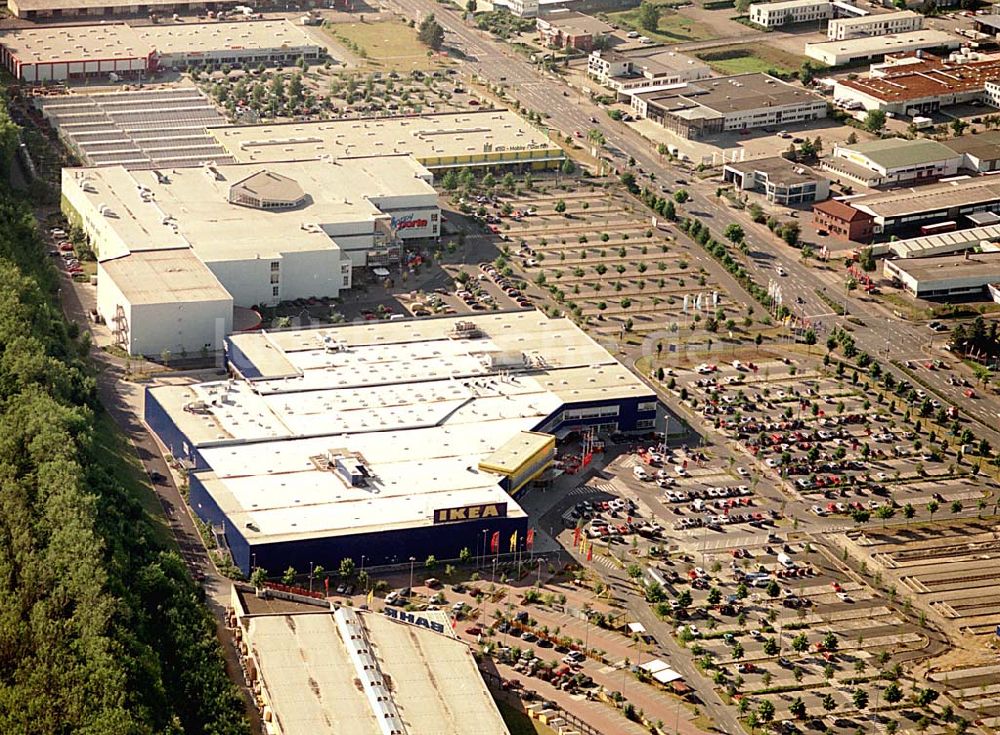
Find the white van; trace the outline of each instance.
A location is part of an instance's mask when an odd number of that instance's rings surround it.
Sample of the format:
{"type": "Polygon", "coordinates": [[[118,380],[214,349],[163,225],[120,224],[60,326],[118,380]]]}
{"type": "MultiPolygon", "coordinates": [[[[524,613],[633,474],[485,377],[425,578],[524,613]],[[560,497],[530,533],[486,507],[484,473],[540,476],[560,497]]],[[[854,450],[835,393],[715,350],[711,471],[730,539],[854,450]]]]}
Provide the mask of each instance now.
{"type": "Polygon", "coordinates": [[[647,481],[651,479],[651,475],[647,472],[645,468],[640,466],[635,466],[633,469],[633,474],[635,478],[641,481],[647,481]]]}
{"type": "Polygon", "coordinates": [[[782,552],[777,555],[777,560],[780,565],[787,569],[793,569],[796,565],[795,561],[788,555],[782,552]]]}

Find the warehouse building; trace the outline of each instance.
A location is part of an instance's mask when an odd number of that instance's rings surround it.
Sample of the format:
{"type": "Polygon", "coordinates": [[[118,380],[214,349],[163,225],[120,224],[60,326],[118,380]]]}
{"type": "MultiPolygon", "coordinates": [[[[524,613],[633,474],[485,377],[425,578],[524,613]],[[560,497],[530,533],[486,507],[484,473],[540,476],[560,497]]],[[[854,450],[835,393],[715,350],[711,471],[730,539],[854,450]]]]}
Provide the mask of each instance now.
{"type": "Polygon", "coordinates": [[[923,26],[923,15],[906,9],[901,11],[869,15],[860,17],[849,17],[830,20],[827,27],[828,41],[840,41],[850,39],[904,33],[921,30],[923,26]]]}
{"type": "MultiPolygon", "coordinates": [[[[200,13],[226,10],[245,4],[245,0],[145,0],[141,3],[127,0],[7,0],[7,8],[14,17],[30,20],[60,18],[91,17],[104,17],[116,15],[126,15],[153,14],[168,15],[174,13],[200,13]]],[[[311,0],[307,0],[306,5],[312,5],[311,0]]]]}
{"type": "Polygon", "coordinates": [[[788,84],[766,74],[750,73],[726,77],[714,78],[657,91],[639,92],[631,96],[631,107],[638,117],[651,119],[671,131],[685,138],[694,139],[730,131],[746,130],[772,126],[785,126],[827,117],[827,103],[822,97],[804,89],[788,84]]]}
{"type": "Polygon", "coordinates": [[[985,173],[1000,170],[1000,131],[994,130],[988,130],[973,134],[968,134],[943,141],[944,145],[961,157],[960,169],[980,173],[985,173]]]}
{"type": "Polygon", "coordinates": [[[873,255],[891,255],[897,259],[925,258],[958,253],[965,251],[997,252],[1000,248],[1000,225],[994,224],[977,227],[881,243],[872,247],[873,255]]]}
{"type": "Polygon", "coordinates": [[[834,17],[834,4],[828,0],[785,0],[783,1],[751,4],[749,8],[749,18],[751,22],[765,28],[773,28],[788,25],[807,22],[817,22],[834,17]]]}
{"type": "Polygon", "coordinates": [[[624,95],[645,89],[667,85],[674,85],[709,78],[711,74],[710,67],[700,60],[674,52],[660,50],[628,54],[607,50],[593,50],[588,57],[588,75],[600,84],[624,95]]]}
{"type": "Polygon", "coordinates": [[[236,564],[246,573],[253,564],[271,570],[309,568],[310,562],[336,569],[341,558],[366,559],[373,565],[425,558],[453,559],[464,549],[508,554],[526,548],[528,519],[516,499],[530,481],[545,472],[555,456],[555,438],[589,426],[601,432],[653,430],[658,402],[652,391],[568,319],[550,319],[536,310],[478,315],[472,320],[455,317],[369,323],[318,329],[234,335],[227,339],[227,356],[233,380],[148,388],[144,418],[167,452],[190,467],[191,508],[224,535],[236,564]]]}
{"type": "Polygon", "coordinates": [[[564,158],[563,150],[529,123],[509,110],[481,110],[483,111],[362,119],[337,120],[264,125],[220,127],[208,130],[231,156],[242,162],[264,162],[332,156],[375,156],[399,154],[411,155],[430,171],[440,172],[453,168],[513,168],[534,170],[558,167],[564,158]]]}
{"type": "Polygon", "coordinates": [[[124,78],[148,76],[163,68],[184,68],[190,64],[223,64],[292,63],[301,57],[316,60],[326,51],[300,28],[285,19],[252,21],[131,26],[124,23],[33,27],[0,32],[0,62],[18,80],[33,84],[114,75],[124,78]]]}
{"type": "MultiPolygon", "coordinates": [[[[912,234],[925,225],[954,221],[960,226],[964,225],[972,215],[1000,212],[1000,179],[991,176],[965,179],[943,184],[931,185],[857,197],[847,202],[839,202],[839,212],[827,211],[828,202],[814,206],[814,212],[822,213],[823,217],[842,229],[852,222],[871,219],[871,235],[884,234],[912,234]]],[[[817,213],[816,222],[820,224],[820,217],[817,213]]]]}
{"type": "Polygon", "coordinates": [[[840,177],[870,188],[914,183],[918,184],[957,174],[963,157],[948,147],[935,141],[923,139],[909,140],[901,138],[889,138],[848,145],[835,144],[831,157],[823,160],[822,167],[840,177]]]}
{"type": "Polygon", "coordinates": [[[723,170],[723,181],[734,183],[740,191],[756,191],[763,194],[768,202],[785,206],[794,206],[799,204],[825,200],[829,195],[829,180],[822,176],[816,174],[804,166],[780,157],[773,157],[745,161],[725,163],[723,170]]]}
{"type": "Polygon", "coordinates": [[[983,101],[986,97],[987,83],[1000,77],[1000,59],[947,61],[924,54],[924,57],[906,56],[893,60],[866,77],[838,79],[834,87],[834,98],[839,103],[859,106],[866,110],[880,110],[899,115],[915,116],[933,113],[946,106],[983,101]]]}
{"type": "MultiPolygon", "coordinates": [[[[203,338],[178,343],[170,314],[150,307],[145,292],[152,284],[130,284],[119,280],[157,268],[177,282],[168,288],[183,294],[188,275],[197,271],[199,299],[188,301],[189,314],[218,314],[222,302],[216,287],[209,288],[209,271],[236,305],[249,307],[311,297],[336,297],[351,286],[353,268],[398,264],[403,238],[438,236],[441,217],[429,172],[407,156],[228,165],[130,171],[120,166],[62,170],[63,208],[71,222],[82,226],[98,256],[104,277],[98,277],[98,306],[120,346],[136,354],[158,354],[163,348],[177,354],[203,349],[203,338]],[[188,255],[183,270],[144,265],[149,252],[189,249],[205,268],[196,269],[188,255]],[[132,317],[122,322],[122,312],[132,317]]],[[[221,337],[213,321],[210,332],[221,337]]],[[[215,338],[211,349],[222,347],[215,338]]]]}
{"type": "Polygon", "coordinates": [[[884,261],[884,276],[896,282],[916,298],[938,300],[956,297],[965,297],[989,294],[988,285],[1000,282],[1000,252],[974,254],[884,261]]]}
{"type": "Polygon", "coordinates": [[[887,35],[865,36],[841,40],[810,43],[805,44],[804,54],[828,66],[839,66],[874,60],[882,60],[886,55],[936,49],[952,50],[961,47],[961,41],[950,33],[930,29],[887,35]]]}
{"type": "Polygon", "coordinates": [[[332,610],[283,603],[282,611],[251,612],[234,587],[230,602],[238,632],[237,644],[267,735],[321,735],[328,732],[355,735],[383,735],[394,733],[449,735],[508,735],[508,731],[469,646],[454,636],[447,615],[441,611],[423,611],[414,614],[392,608],[379,612],[342,607],[332,610]]]}

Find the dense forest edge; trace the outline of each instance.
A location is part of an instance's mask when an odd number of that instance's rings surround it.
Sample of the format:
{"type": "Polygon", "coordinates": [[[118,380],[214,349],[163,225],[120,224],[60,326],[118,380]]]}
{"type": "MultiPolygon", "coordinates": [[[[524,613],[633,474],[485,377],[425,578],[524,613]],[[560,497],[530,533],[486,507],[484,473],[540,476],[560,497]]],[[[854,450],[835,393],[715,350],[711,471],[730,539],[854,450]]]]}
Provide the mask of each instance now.
{"type": "MultiPolygon", "coordinates": [[[[112,424],[99,403],[94,369],[89,360],[89,336],[64,319],[58,304],[58,277],[40,237],[30,204],[3,181],[0,185],[0,733],[90,735],[146,733],[236,735],[250,732],[239,691],[227,677],[214,622],[183,562],[123,477],[128,471],[121,456],[107,450],[112,424]]],[[[4,181],[18,143],[18,131],[0,98],[0,164],[4,181]]]]}

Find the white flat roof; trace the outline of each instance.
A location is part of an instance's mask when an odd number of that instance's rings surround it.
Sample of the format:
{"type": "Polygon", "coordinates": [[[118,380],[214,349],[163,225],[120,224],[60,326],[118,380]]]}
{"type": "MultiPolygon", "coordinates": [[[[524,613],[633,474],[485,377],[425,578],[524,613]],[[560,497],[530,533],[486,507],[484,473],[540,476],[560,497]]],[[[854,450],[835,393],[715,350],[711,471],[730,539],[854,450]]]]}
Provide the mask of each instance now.
{"type": "Polygon", "coordinates": [[[359,621],[363,629],[362,650],[371,651],[376,672],[387,682],[392,708],[400,717],[407,733],[443,735],[507,735],[508,731],[485,684],[469,648],[457,639],[415,626],[397,622],[373,611],[299,613],[245,616],[242,620],[276,719],[284,735],[319,735],[323,733],[349,733],[353,735],[382,735],[372,704],[356,680],[366,672],[359,672],[338,625],[337,617],[359,621]]]}
{"type": "Polygon", "coordinates": [[[105,216],[109,228],[118,235],[118,243],[99,243],[100,259],[113,258],[135,250],[166,249],[191,246],[204,262],[275,258],[286,252],[338,249],[334,234],[320,228],[346,225],[344,235],[372,233],[376,219],[387,218],[371,200],[392,196],[426,197],[428,207],[436,201],[435,189],[421,177],[429,177],[428,171],[407,155],[381,157],[226,165],[155,170],[127,170],[121,166],[63,170],[64,186],[76,184],[97,218],[104,207],[113,214],[105,216]],[[258,209],[229,202],[230,188],[235,184],[263,170],[293,179],[308,197],[303,205],[286,209],[258,209]]]}
{"type": "Polygon", "coordinates": [[[328,154],[347,156],[363,156],[397,154],[410,154],[431,167],[442,157],[482,156],[488,153],[510,156],[522,151],[549,151],[553,155],[562,155],[561,149],[525,120],[509,110],[485,110],[464,112],[358,120],[354,119],[247,126],[210,127],[209,132],[239,161],[256,162],[307,158],[328,154]]]}
{"type": "Polygon", "coordinates": [[[179,249],[136,252],[119,258],[102,261],[99,266],[112,280],[131,305],[172,303],[177,304],[199,303],[212,300],[232,302],[232,297],[209,268],[188,247],[179,249]]]}
{"type": "Polygon", "coordinates": [[[234,50],[242,51],[256,49],[307,48],[318,49],[323,48],[300,27],[285,19],[265,19],[231,22],[197,23],[165,23],[137,26],[133,29],[139,38],[161,54],[172,54],[234,50]]]}
{"type": "Polygon", "coordinates": [[[927,47],[952,45],[957,47],[960,43],[957,38],[948,32],[931,29],[925,29],[894,34],[810,43],[805,44],[806,53],[812,50],[840,55],[848,54],[853,55],[865,53],[890,53],[920,46],[927,47]]]}
{"type": "Polygon", "coordinates": [[[229,342],[264,374],[263,378],[156,387],[149,390],[211,470],[197,474],[220,508],[252,543],[360,533],[370,530],[431,524],[434,510],[484,503],[507,503],[507,516],[524,517],[524,513],[499,485],[500,477],[477,467],[519,432],[535,430],[566,404],[609,403],[626,398],[655,400],[655,393],[568,319],[550,319],[537,310],[401,322],[389,321],[320,329],[234,335],[229,342]],[[354,488],[316,459],[331,454],[360,456],[370,475],[366,486],[354,488]],[[481,332],[479,339],[449,336],[457,323],[472,321],[481,332]],[[325,337],[338,346],[333,352],[321,346],[325,337]]]}

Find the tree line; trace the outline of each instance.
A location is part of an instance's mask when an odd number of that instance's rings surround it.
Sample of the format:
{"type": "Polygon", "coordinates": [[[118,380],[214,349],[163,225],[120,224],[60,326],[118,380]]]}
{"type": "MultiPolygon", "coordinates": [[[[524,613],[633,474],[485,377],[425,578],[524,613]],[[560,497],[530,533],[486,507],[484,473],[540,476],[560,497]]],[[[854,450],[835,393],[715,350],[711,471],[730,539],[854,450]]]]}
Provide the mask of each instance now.
{"type": "MultiPolygon", "coordinates": [[[[226,676],[212,619],[177,552],[164,548],[140,502],[118,479],[124,470],[102,442],[108,433],[88,355],[90,341],[62,317],[56,298],[58,281],[28,205],[4,183],[0,183],[0,732],[25,734],[200,733],[239,735],[249,732],[239,694],[226,676]]],[[[18,132],[0,103],[0,165],[8,171],[18,132]]]]}

